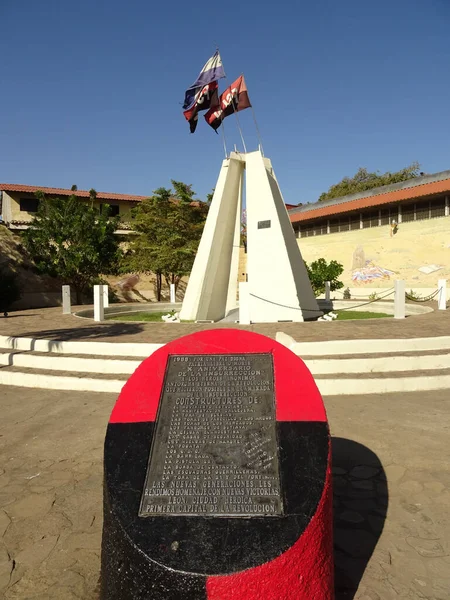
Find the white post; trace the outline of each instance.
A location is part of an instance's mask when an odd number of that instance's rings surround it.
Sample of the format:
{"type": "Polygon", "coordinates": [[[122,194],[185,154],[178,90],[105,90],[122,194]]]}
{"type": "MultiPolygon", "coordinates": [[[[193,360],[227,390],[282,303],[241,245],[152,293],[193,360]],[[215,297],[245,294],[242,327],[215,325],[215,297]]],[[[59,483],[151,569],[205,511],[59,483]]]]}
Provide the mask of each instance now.
{"type": "Polygon", "coordinates": [[[405,318],[405,280],[395,280],[395,289],[394,312],[394,318],[401,319],[405,318]]]}
{"type": "Polygon", "coordinates": [[[250,324],[250,301],[248,283],[246,282],[239,282],[239,324],[250,324]]]}
{"type": "Polygon", "coordinates": [[[170,301],[171,303],[175,303],[176,302],[175,285],[176,284],[171,283],[170,286],[170,301]]]}
{"type": "Polygon", "coordinates": [[[100,322],[104,320],[104,306],[103,285],[94,285],[94,321],[100,322]]]}
{"type": "Polygon", "coordinates": [[[109,306],[109,290],[108,285],[103,285],[103,304],[104,308],[108,308],[109,306]]]}
{"type": "Polygon", "coordinates": [[[447,283],[446,279],[442,279],[438,280],[438,287],[439,291],[438,296],[438,309],[441,310],[446,310],[447,294],[446,281],[447,283]]]}
{"type": "Polygon", "coordinates": [[[71,314],[71,295],[70,286],[68,285],[63,285],[62,288],[62,298],[63,314],[71,314]]]}
{"type": "Polygon", "coordinates": [[[330,296],[331,288],[330,290],[331,284],[329,281],[326,281],[325,284],[325,299],[326,301],[330,301],[331,297],[330,296]]]}

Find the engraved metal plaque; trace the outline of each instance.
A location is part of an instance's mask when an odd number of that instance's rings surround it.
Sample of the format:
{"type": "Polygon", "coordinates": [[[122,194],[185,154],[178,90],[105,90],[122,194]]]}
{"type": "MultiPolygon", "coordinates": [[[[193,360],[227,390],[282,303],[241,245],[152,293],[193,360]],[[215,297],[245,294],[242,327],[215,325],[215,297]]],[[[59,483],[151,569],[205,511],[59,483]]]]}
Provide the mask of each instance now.
{"type": "Polygon", "coordinates": [[[139,516],[170,515],[199,515],[220,517],[275,516],[283,514],[280,484],[275,418],[273,361],[271,354],[249,354],[218,355],[175,355],[169,357],[142,497],[139,516]]]}
{"type": "Polygon", "coordinates": [[[265,220],[263,221],[258,221],[257,226],[258,229],[270,228],[271,226],[271,220],[265,220]]]}

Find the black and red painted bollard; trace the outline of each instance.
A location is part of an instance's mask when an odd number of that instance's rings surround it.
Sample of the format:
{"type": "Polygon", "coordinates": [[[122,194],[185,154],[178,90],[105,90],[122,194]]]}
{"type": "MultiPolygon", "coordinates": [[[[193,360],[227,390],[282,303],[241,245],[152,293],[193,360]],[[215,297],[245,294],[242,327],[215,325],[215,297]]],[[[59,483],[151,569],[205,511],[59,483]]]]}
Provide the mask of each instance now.
{"type": "Polygon", "coordinates": [[[333,600],[332,499],[329,431],[323,403],[310,372],[299,358],[281,344],[258,334],[228,329],[214,329],[183,337],[162,347],[140,365],[124,387],[112,413],[106,434],[104,464],[104,521],[102,547],[101,600],[333,600]]]}

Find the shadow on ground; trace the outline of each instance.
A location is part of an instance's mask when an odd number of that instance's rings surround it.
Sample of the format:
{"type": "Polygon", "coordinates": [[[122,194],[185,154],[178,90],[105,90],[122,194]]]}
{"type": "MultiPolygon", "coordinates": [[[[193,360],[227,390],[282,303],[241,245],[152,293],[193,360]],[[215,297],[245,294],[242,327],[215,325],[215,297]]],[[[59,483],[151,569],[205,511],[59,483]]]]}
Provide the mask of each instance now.
{"type": "Polygon", "coordinates": [[[384,469],[377,455],[365,446],[354,441],[333,436],[332,440],[333,468],[335,584],[336,600],[352,600],[355,595],[367,565],[384,527],[388,504],[388,488],[384,469]]]}
{"type": "Polygon", "coordinates": [[[119,337],[122,335],[127,335],[136,334],[142,332],[143,328],[142,324],[134,323],[127,323],[117,322],[119,323],[107,324],[108,323],[94,326],[78,327],[62,329],[55,329],[36,331],[25,332],[20,334],[20,337],[31,337],[37,339],[48,339],[56,342],[61,341],[88,339],[90,340],[98,338],[119,337]]]}

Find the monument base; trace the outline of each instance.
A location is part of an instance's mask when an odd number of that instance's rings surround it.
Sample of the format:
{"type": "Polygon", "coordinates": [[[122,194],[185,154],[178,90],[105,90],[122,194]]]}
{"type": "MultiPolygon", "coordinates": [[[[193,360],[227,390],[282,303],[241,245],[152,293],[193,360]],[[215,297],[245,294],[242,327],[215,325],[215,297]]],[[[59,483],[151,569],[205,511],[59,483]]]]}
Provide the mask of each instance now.
{"type": "Polygon", "coordinates": [[[214,329],[186,336],[163,346],[141,364],[124,387],[112,413],[106,434],[104,460],[104,521],[102,547],[101,600],[307,600],[332,600],[334,596],[332,522],[331,453],[330,436],[323,403],[311,374],[299,358],[276,341],[254,333],[229,329],[214,329]]]}

